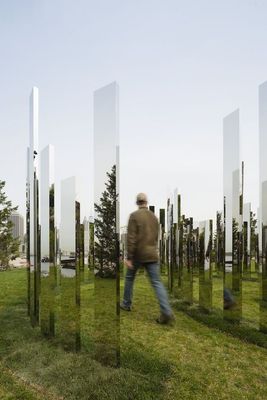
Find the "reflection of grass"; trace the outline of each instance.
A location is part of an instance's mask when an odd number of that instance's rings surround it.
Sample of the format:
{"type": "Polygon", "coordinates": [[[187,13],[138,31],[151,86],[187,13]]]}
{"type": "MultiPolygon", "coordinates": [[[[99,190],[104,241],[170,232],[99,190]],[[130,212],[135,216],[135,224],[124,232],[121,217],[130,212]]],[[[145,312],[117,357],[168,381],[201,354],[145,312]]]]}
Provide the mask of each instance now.
{"type": "Polygon", "coordinates": [[[0,398],[49,399],[49,393],[69,399],[133,400],[220,399],[267,399],[266,374],[267,362],[265,349],[245,342],[200,323],[181,312],[177,311],[175,327],[159,326],[153,321],[158,313],[158,306],[151,288],[143,275],[138,275],[134,295],[133,312],[121,312],[121,369],[115,369],[104,367],[90,357],[90,336],[92,332],[93,298],[92,283],[83,283],[81,287],[81,321],[82,329],[81,334],[83,346],[81,353],[65,352],[55,339],[44,339],[41,335],[39,328],[31,328],[26,312],[25,296],[26,286],[26,273],[22,271],[1,272],[0,279],[0,319],[1,323],[0,338],[0,398]],[[13,376],[2,370],[7,367],[11,368],[15,376],[20,376],[43,389],[43,393],[33,388],[26,388],[13,376]],[[13,397],[4,397],[6,393],[12,393],[13,397]],[[85,352],[85,341],[88,348],[85,352]]]}
{"type": "MultiPolygon", "coordinates": [[[[193,293],[194,303],[192,306],[188,306],[179,301],[174,302],[176,308],[182,310],[199,321],[204,322],[210,326],[219,328],[227,332],[229,332],[239,337],[253,342],[267,348],[267,337],[258,331],[260,318],[260,310],[259,306],[260,298],[260,287],[258,275],[253,269],[249,277],[245,277],[242,281],[242,294],[240,298],[236,297],[236,301],[242,297],[242,317],[239,325],[228,323],[223,319],[224,315],[223,310],[223,274],[214,270],[213,272],[212,287],[212,308],[209,313],[203,312],[199,309],[199,277],[195,273],[193,281],[193,293]]],[[[226,317],[230,318],[234,316],[234,312],[228,311],[230,312],[226,312],[226,317]]]]}
{"type": "Polygon", "coordinates": [[[76,349],[77,343],[77,337],[79,336],[80,316],[79,309],[76,303],[76,292],[75,287],[76,281],[75,277],[65,277],[61,276],[61,292],[59,297],[57,299],[58,309],[57,316],[58,314],[56,330],[58,334],[60,342],[63,344],[64,348],[72,350],[76,349]]]}

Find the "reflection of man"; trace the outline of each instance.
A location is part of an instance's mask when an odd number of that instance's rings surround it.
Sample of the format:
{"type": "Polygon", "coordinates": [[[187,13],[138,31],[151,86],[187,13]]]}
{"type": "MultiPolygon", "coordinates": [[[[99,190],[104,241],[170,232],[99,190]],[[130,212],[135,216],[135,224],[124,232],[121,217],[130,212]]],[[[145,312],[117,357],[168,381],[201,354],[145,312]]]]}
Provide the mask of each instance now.
{"type": "Polygon", "coordinates": [[[224,308],[225,310],[229,310],[235,307],[236,303],[233,295],[230,290],[231,289],[225,288],[224,289],[223,293],[224,295],[224,308]]]}
{"type": "Polygon", "coordinates": [[[129,218],[127,238],[127,258],[126,262],[127,270],[125,281],[124,298],[120,308],[127,311],[131,311],[132,300],[134,279],[137,271],[140,266],[144,266],[148,274],[151,283],[154,289],[159,302],[161,313],[159,317],[156,321],[161,324],[167,324],[173,321],[174,319],[165,288],[160,279],[158,249],[157,250],[158,238],[158,221],[156,217],[152,212],[148,210],[147,203],[147,196],[143,193],[138,194],[136,203],[138,206],[138,210],[132,213],[129,218]]]}
{"type": "MultiPolygon", "coordinates": [[[[236,303],[233,295],[230,289],[226,288],[225,287],[223,291],[224,301],[224,308],[225,310],[229,310],[233,309],[236,305],[236,303]]],[[[210,240],[208,246],[205,256],[207,261],[211,257],[212,245],[212,240],[210,240]]]]}

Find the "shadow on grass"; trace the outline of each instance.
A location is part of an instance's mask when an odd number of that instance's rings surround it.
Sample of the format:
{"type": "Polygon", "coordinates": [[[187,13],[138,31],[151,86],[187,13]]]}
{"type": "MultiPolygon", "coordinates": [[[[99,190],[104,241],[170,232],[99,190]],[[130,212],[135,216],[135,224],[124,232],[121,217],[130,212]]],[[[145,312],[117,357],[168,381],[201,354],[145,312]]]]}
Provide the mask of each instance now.
{"type": "Polygon", "coordinates": [[[219,329],[221,331],[229,334],[242,340],[256,345],[267,349],[267,335],[252,327],[250,327],[241,322],[241,323],[230,321],[223,319],[223,313],[221,310],[214,308],[210,311],[202,309],[198,306],[194,305],[189,305],[181,301],[177,300],[173,300],[172,304],[177,310],[185,312],[189,316],[201,323],[202,323],[211,328],[219,329]]]}

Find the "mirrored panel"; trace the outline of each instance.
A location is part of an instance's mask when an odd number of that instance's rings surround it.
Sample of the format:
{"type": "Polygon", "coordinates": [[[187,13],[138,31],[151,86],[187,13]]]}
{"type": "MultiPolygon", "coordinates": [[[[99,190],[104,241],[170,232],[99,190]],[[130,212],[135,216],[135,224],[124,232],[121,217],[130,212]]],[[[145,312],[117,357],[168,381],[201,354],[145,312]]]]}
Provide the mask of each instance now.
{"type": "Polygon", "coordinates": [[[260,330],[267,333],[267,210],[267,181],[262,183],[261,193],[262,199],[262,214],[261,212],[262,227],[261,232],[262,236],[261,245],[261,270],[260,274],[261,288],[260,293],[261,297],[260,304],[260,330]]]}
{"type": "Polygon", "coordinates": [[[27,169],[26,190],[26,241],[27,239],[26,247],[27,269],[27,304],[28,316],[31,316],[31,309],[32,311],[31,300],[32,295],[31,292],[31,275],[30,254],[30,171],[29,173],[30,165],[30,150],[28,146],[27,151],[27,169]]]}
{"type": "Polygon", "coordinates": [[[174,249],[175,251],[174,244],[174,232],[173,213],[173,204],[169,204],[169,229],[168,246],[169,252],[168,257],[169,255],[168,270],[168,287],[171,292],[173,289],[174,269],[174,260],[175,256],[174,249]]]}
{"type": "Polygon", "coordinates": [[[119,328],[120,274],[119,216],[119,177],[118,116],[118,86],[115,82],[94,92],[94,204],[95,217],[94,222],[94,299],[95,313],[94,326],[95,358],[106,365],[118,366],[120,362],[120,332],[119,328]]]}
{"type": "Polygon", "coordinates": [[[167,204],[167,220],[166,239],[166,262],[167,282],[167,286],[170,291],[171,289],[171,245],[172,225],[172,206],[169,198],[168,197],[167,204]]]}
{"type": "Polygon", "coordinates": [[[66,349],[73,350],[80,350],[80,203],[77,201],[78,197],[78,191],[77,182],[75,177],[71,177],[61,181],[61,214],[60,237],[60,249],[61,257],[60,262],[61,300],[60,305],[59,332],[62,344],[66,349]]]}
{"type": "Polygon", "coordinates": [[[193,252],[192,253],[193,245],[193,218],[187,218],[183,217],[183,236],[184,260],[182,276],[182,298],[185,303],[189,304],[193,304],[193,256],[192,258],[193,252]]]}
{"type": "Polygon", "coordinates": [[[201,222],[199,228],[199,306],[203,309],[209,311],[212,306],[212,263],[211,263],[213,239],[213,220],[206,220],[208,221],[201,222]]]}
{"type": "Polygon", "coordinates": [[[53,336],[55,332],[55,289],[57,272],[56,274],[55,251],[55,197],[54,174],[54,148],[49,144],[41,153],[40,198],[40,210],[41,232],[41,276],[40,299],[40,326],[43,334],[49,336],[53,336]]]}
{"type": "Polygon", "coordinates": [[[155,206],[151,205],[149,205],[149,210],[154,213],[155,213],[155,206]]]}
{"type": "Polygon", "coordinates": [[[267,80],[259,86],[258,98],[259,100],[258,104],[259,108],[258,118],[259,130],[259,193],[259,198],[258,221],[258,231],[260,240],[259,241],[259,250],[260,256],[262,249],[262,227],[263,221],[264,207],[266,207],[266,204],[264,204],[264,193],[262,193],[263,185],[267,180],[267,159],[266,155],[267,141],[267,137],[266,133],[267,129],[267,80]]]}
{"type": "Polygon", "coordinates": [[[40,238],[39,215],[39,188],[38,149],[38,124],[39,102],[39,94],[38,89],[34,87],[31,94],[29,107],[30,109],[30,143],[28,157],[28,186],[29,200],[28,204],[29,220],[29,235],[28,239],[29,249],[29,267],[30,275],[28,278],[29,286],[28,284],[30,302],[29,305],[30,316],[32,325],[35,325],[39,323],[39,304],[40,282],[40,238]]]}
{"type": "Polygon", "coordinates": [[[180,195],[178,195],[178,193],[177,188],[174,192],[173,216],[173,221],[172,236],[173,240],[172,247],[172,270],[173,268],[172,277],[172,292],[175,298],[178,296],[178,287],[179,281],[178,277],[179,259],[179,231],[180,209],[180,195]]]}
{"type": "Polygon", "coordinates": [[[258,222],[258,253],[255,259],[256,271],[259,271],[261,285],[260,294],[261,298],[260,303],[260,329],[265,332],[267,332],[267,326],[266,309],[267,305],[266,300],[267,299],[266,292],[266,235],[267,217],[266,213],[267,205],[267,159],[266,155],[267,141],[267,137],[266,133],[267,129],[267,82],[263,82],[259,87],[259,188],[260,194],[259,199],[258,222]]]}
{"type": "Polygon", "coordinates": [[[83,260],[84,266],[83,268],[84,272],[84,282],[88,282],[89,276],[89,257],[90,237],[90,233],[89,220],[86,218],[85,217],[83,223],[84,235],[84,239],[83,237],[84,243],[83,247],[84,249],[84,262],[83,260]]]}
{"type": "Polygon", "coordinates": [[[224,277],[224,317],[230,320],[238,322],[242,314],[242,282],[241,278],[242,266],[241,258],[242,248],[242,227],[243,199],[240,195],[240,190],[241,182],[240,178],[239,143],[239,109],[224,118],[223,123],[223,187],[225,203],[224,206],[224,219],[225,223],[224,230],[225,254],[224,277]]]}
{"type": "Polygon", "coordinates": [[[159,246],[160,262],[161,274],[164,275],[165,275],[166,271],[166,256],[165,233],[165,209],[160,209],[159,212],[159,246]]]}
{"type": "Polygon", "coordinates": [[[85,239],[85,230],[84,224],[80,224],[80,246],[79,244],[80,251],[79,255],[80,259],[80,281],[83,282],[84,282],[85,278],[85,251],[84,247],[85,243],[84,239],[85,239]]]}
{"type": "Polygon", "coordinates": [[[246,203],[244,204],[243,213],[243,247],[242,251],[243,253],[242,264],[243,274],[243,278],[248,278],[248,279],[252,277],[251,265],[250,248],[250,242],[251,230],[250,226],[251,210],[251,205],[250,203],[246,203]]]}

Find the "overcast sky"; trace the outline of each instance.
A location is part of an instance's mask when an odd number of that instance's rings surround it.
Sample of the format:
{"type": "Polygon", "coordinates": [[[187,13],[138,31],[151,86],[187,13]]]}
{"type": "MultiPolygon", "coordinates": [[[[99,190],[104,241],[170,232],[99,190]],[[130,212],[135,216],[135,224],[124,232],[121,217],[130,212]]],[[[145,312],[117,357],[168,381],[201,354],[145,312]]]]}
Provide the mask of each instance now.
{"type": "Polygon", "coordinates": [[[214,217],[216,210],[222,208],[222,118],[236,108],[240,107],[241,147],[241,160],[245,160],[245,201],[251,201],[255,210],[258,202],[258,85],[267,79],[267,2],[263,0],[134,0],[74,0],[0,0],[0,179],[6,180],[8,196],[24,215],[25,209],[26,150],[29,138],[29,96],[33,85],[38,86],[40,97],[40,150],[49,143],[55,146],[56,164],[56,182],[58,186],[61,179],[74,175],[80,176],[82,184],[82,215],[91,213],[93,176],[92,169],[93,91],[116,80],[120,88],[121,198],[121,225],[126,224],[128,214],[134,207],[136,193],[142,191],[147,193],[151,204],[164,208],[169,194],[177,187],[182,195],[183,211],[198,220],[214,217]]]}

